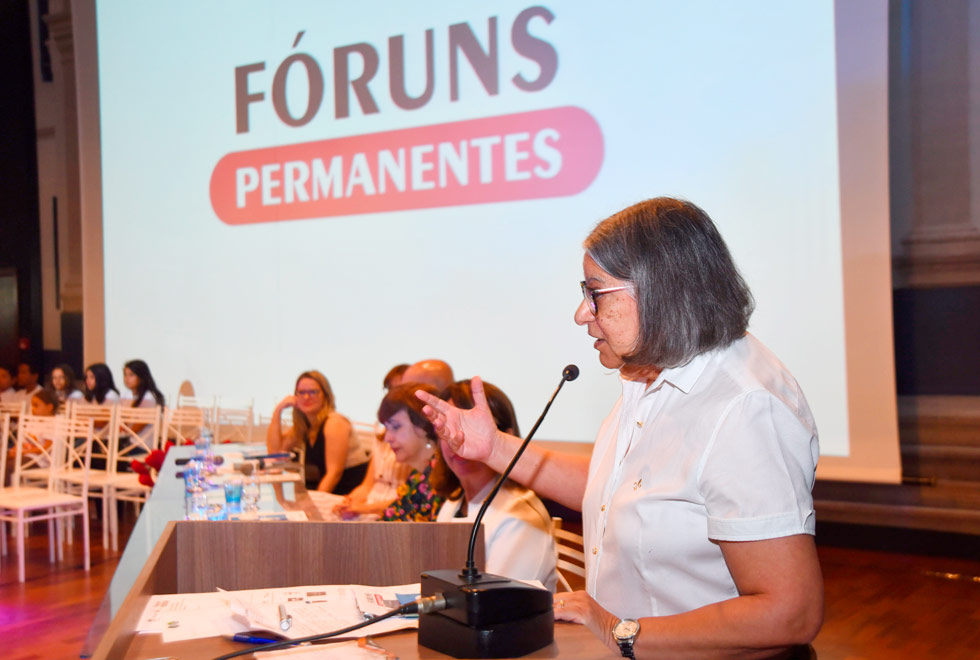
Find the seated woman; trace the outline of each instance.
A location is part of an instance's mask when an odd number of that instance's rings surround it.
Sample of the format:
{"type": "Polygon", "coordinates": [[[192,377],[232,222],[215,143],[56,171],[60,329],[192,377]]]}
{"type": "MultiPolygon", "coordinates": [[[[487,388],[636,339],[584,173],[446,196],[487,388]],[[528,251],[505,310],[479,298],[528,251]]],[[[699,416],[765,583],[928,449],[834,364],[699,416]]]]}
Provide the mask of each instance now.
{"type": "Polygon", "coordinates": [[[388,521],[434,521],[444,498],[436,493],[429,483],[429,476],[438,459],[437,441],[433,427],[422,413],[422,402],[414,395],[418,389],[436,395],[436,388],[416,383],[392,387],[379,406],[378,419],[385,425],[385,439],[398,462],[410,466],[412,470],[405,482],[397,490],[398,499],[394,500],[384,509],[381,519],[388,521]]]}
{"type": "Polygon", "coordinates": [[[130,390],[131,395],[122,398],[130,401],[131,407],[140,408],[159,406],[165,406],[164,396],[157,387],[147,364],[142,360],[132,360],[124,364],[124,374],[123,378],[125,387],[130,390]]]}
{"type": "Polygon", "coordinates": [[[267,449],[271,453],[301,449],[305,450],[306,482],[307,489],[346,495],[362,481],[367,470],[370,457],[369,449],[364,447],[349,420],[336,411],[334,394],[326,377],[318,371],[310,370],[302,373],[297,379],[293,395],[286,396],[275,408],[267,434],[267,449]],[[280,420],[281,413],[287,408],[292,408],[292,425],[283,431],[280,420]]]}
{"type": "MultiPolygon", "coordinates": [[[[371,519],[381,515],[389,503],[397,498],[397,487],[407,480],[411,468],[398,462],[390,448],[384,440],[384,434],[382,430],[377,436],[372,453],[371,461],[364,479],[335,509],[336,515],[345,520],[371,519]]],[[[408,368],[409,364],[399,364],[392,368],[386,375],[383,381],[384,391],[388,391],[393,387],[400,385],[403,374],[408,368]]]]}
{"type": "MultiPolygon", "coordinates": [[[[156,385],[152,375],[146,362],[138,359],[125,362],[123,373],[124,385],[131,394],[122,396],[121,403],[134,408],[153,408],[157,406],[165,407],[165,400],[163,395],[156,385]]],[[[149,425],[140,423],[134,423],[129,426],[140,436],[140,443],[146,447],[156,446],[153,435],[158,430],[149,425]]],[[[130,438],[129,443],[136,443],[135,438],[130,438]]]]}
{"type": "Polygon", "coordinates": [[[397,490],[400,485],[406,482],[412,469],[410,466],[398,462],[393,451],[381,435],[374,448],[365,479],[353,490],[335,510],[336,514],[344,520],[367,519],[374,519],[382,515],[390,503],[398,497],[397,490]]]}
{"type": "MultiPolygon", "coordinates": [[[[508,479],[503,485],[484,516],[486,555],[486,572],[516,579],[539,581],[554,592],[557,584],[556,555],[550,515],[534,492],[508,479]]],[[[431,482],[437,492],[448,497],[437,517],[438,522],[458,521],[472,523],[500,475],[482,462],[466,460],[455,453],[446,441],[441,441],[441,462],[433,471],[431,482]]],[[[497,428],[505,433],[519,435],[518,425],[512,404],[504,392],[489,383],[484,383],[485,393],[497,428]]],[[[449,387],[449,400],[459,409],[471,409],[475,406],[470,381],[458,381],[449,387]]]]}
{"type": "Polygon", "coordinates": [[[74,371],[68,364],[60,364],[53,368],[51,375],[51,385],[59,400],[63,404],[70,400],[83,400],[83,395],[76,385],[76,380],[74,371]]]}
{"type": "Polygon", "coordinates": [[[94,363],[85,370],[85,385],[84,398],[86,402],[101,405],[110,405],[116,403],[120,400],[119,392],[116,388],[111,371],[105,363],[94,363]]]}

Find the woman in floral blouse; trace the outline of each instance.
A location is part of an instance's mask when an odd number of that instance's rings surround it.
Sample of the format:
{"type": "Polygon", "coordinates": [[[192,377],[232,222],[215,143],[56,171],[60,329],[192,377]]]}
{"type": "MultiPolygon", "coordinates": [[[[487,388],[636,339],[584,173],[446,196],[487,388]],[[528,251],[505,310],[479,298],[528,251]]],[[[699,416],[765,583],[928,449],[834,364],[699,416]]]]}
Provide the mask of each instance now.
{"type": "Polygon", "coordinates": [[[394,387],[385,395],[378,412],[378,418],[385,427],[385,439],[398,461],[413,468],[407,479],[397,490],[398,498],[389,504],[384,511],[381,519],[388,521],[434,521],[444,500],[430,487],[429,476],[432,468],[438,461],[438,443],[433,427],[421,412],[423,404],[414,394],[419,388],[436,395],[435,388],[415,383],[394,387]]]}

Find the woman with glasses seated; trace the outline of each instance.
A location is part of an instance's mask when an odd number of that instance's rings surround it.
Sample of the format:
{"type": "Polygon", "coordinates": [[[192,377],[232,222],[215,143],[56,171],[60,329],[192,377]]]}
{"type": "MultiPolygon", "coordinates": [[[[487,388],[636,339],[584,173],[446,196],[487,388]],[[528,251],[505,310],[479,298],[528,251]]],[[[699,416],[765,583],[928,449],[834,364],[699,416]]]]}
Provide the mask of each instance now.
{"type": "MultiPolygon", "coordinates": [[[[552,530],[551,516],[534,492],[508,479],[491,502],[482,521],[485,528],[486,572],[521,580],[537,580],[554,592],[557,584],[556,551],[552,530]]],[[[431,483],[438,493],[448,497],[437,516],[437,522],[461,522],[472,524],[500,475],[484,463],[465,459],[457,455],[445,440],[440,440],[441,459],[432,474],[431,483]]],[[[488,404],[497,428],[502,432],[519,436],[518,422],[511,401],[502,390],[489,383],[482,383],[488,404]]],[[[450,386],[448,400],[460,409],[471,409],[475,405],[470,381],[459,381],[450,386]]]]}
{"type": "Polygon", "coordinates": [[[267,434],[267,449],[271,453],[302,449],[305,453],[306,489],[345,495],[354,489],[364,478],[370,459],[370,450],[363,446],[350,421],[336,411],[334,394],[326,377],[318,371],[311,370],[302,373],[297,379],[293,395],[286,396],[275,408],[267,434]],[[292,426],[282,430],[280,418],[285,408],[292,408],[292,426]]]}
{"type": "MultiPolygon", "coordinates": [[[[544,496],[583,512],[586,565],[586,590],[555,595],[554,618],[584,624],[612,649],[634,658],[723,657],[789,657],[816,636],[823,618],[823,584],[813,537],[815,527],[812,494],[818,450],[817,428],[801,388],[783,364],[746,330],[754,301],[716,227],[705,212],[687,201],[658,197],[635,205],[600,222],[585,241],[583,295],[573,319],[586,328],[603,367],[617,370],[623,393],[599,430],[590,460],[531,444],[510,476],[544,496]]],[[[425,393],[426,412],[440,436],[456,454],[502,471],[522,441],[497,429],[479,378],[473,380],[474,409],[466,411],[425,393]]]]}

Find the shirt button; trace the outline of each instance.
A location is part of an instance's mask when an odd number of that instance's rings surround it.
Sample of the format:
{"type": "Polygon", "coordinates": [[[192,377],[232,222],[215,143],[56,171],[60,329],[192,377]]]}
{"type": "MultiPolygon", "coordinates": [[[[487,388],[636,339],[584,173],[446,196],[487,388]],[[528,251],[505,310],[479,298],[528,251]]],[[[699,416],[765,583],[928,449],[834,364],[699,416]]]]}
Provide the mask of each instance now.
{"type": "Polygon", "coordinates": [[[598,550],[597,547],[594,546],[592,549],[592,553],[593,555],[597,555],[598,550]]]}
{"type": "Polygon", "coordinates": [[[637,419],[636,424],[638,428],[642,428],[643,424],[644,423],[640,420],[638,420],[637,419]]]}
{"type": "Polygon", "coordinates": [[[603,513],[606,509],[606,505],[602,505],[601,508],[601,510],[603,513]]]}

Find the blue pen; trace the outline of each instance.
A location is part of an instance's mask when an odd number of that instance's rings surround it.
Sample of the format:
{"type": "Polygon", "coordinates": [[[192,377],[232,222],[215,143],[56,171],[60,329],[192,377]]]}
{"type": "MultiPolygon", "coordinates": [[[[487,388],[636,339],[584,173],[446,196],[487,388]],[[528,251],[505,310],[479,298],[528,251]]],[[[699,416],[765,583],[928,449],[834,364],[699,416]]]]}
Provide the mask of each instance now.
{"type": "Polygon", "coordinates": [[[225,636],[226,638],[236,642],[255,644],[266,644],[277,643],[284,640],[280,639],[245,633],[238,633],[231,636],[225,636]]]}

